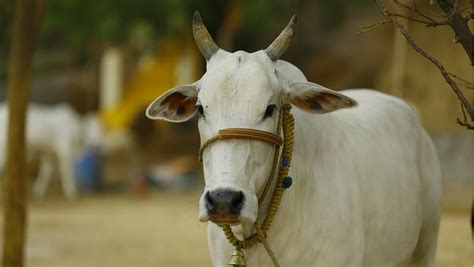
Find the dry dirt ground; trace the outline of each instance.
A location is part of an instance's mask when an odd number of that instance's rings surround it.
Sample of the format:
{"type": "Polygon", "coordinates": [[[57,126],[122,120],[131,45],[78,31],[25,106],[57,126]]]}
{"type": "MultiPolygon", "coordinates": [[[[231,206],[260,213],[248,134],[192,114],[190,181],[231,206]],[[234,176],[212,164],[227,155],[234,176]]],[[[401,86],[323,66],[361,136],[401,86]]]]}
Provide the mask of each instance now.
{"type": "MultiPolygon", "coordinates": [[[[206,225],[197,221],[197,209],[198,193],[179,194],[157,193],[152,196],[144,198],[139,198],[120,196],[98,197],[88,197],[74,203],[68,203],[57,199],[31,204],[30,222],[28,233],[27,267],[159,267],[163,266],[182,267],[199,267],[210,266],[206,240],[206,225]]],[[[452,212],[443,214],[436,267],[449,267],[474,266],[474,250],[470,232],[468,212],[452,212]]]]}

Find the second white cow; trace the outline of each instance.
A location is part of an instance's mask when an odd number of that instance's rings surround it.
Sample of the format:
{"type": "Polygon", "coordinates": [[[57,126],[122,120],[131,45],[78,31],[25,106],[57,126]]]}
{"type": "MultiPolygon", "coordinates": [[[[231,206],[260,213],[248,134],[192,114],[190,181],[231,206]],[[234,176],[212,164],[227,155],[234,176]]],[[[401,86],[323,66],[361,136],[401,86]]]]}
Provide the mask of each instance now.
{"type": "MultiPolygon", "coordinates": [[[[73,167],[75,158],[87,147],[99,145],[102,135],[102,130],[99,122],[96,117],[90,117],[81,118],[68,104],[61,104],[49,106],[30,103],[28,106],[26,129],[26,139],[28,150],[28,155],[38,155],[39,163],[38,175],[36,177],[33,189],[36,196],[40,198],[44,196],[56,169],[57,169],[61,180],[63,191],[67,198],[74,199],[77,194],[77,188],[75,183],[73,167]]],[[[7,138],[7,130],[8,106],[5,104],[0,104],[0,172],[2,171],[5,163],[5,153],[7,138]]]]}

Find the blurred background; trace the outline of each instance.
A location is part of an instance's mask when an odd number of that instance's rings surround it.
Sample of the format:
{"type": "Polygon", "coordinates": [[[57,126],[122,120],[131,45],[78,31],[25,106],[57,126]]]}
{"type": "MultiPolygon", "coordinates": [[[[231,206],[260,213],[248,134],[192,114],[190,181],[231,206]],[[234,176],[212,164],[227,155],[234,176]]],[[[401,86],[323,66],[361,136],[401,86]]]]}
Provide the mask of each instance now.
{"type": "MultiPolygon", "coordinates": [[[[209,266],[205,225],[197,221],[197,204],[203,185],[201,167],[197,161],[199,138],[195,120],[180,124],[150,121],[144,115],[144,110],[150,102],[162,93],[178,84],[192,83],[205,72],[205,61],[196,48],[192,37],[191,22],[193,11],[199,10],[210,32],[220,47],[228,51],[243,50],[251,52],[267,47],[284,27],[293,14],[299,16],[295,39],[283,58],[299,67],[310,80],[335,90],[350,88],[374,88],[405,99],[418,109],[424,125],[434,140],[442,165],[444,180],[444,210],[436,266],[472,266],[474,257],[468,216],[472,205],[474,181],[474,133],[456,125],[456,118],[461,116],[458,100],[435,67],[415,52],[391,25],[386,25],[358,35],[359,29],[382,19],[370,0],[343,1],[339,0],[301,1],[293,0],[226,1],[212,0],[134,0],[49,0],[38,48],[35,55],[28,126],[30,145],[28,163],[31,185],[26,266],[70,267],[83,266],[209,266]]],[[[418,44],[442,62],[448,70],[473,83],[472,68],[461,46],[453,42],[453,33],[446,27],[430,28],[414,23],[405,23],[408,31],[418,44]]],[[[0,2],[0,173],[5,142],[7,69],[10,47],[14,1],[4,0],[0,2]]],[[[418,1],[420,6],[436,14],[441,12],[427,1],[418,1]]],[[[466,97],[473,103],[474,91],[465,88],[466,97]]],[[[467,0],[459,4],[469,5],[467,0]]]]}

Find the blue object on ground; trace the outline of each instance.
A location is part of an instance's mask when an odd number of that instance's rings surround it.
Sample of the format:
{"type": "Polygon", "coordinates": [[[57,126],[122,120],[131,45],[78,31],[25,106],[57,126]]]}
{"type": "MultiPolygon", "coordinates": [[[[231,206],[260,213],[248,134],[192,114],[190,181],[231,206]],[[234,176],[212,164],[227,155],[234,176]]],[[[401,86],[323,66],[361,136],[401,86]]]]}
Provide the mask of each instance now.
{"type": "Polygon", "coordinates": [[[89,192],[98,190],[101,186],[101,174],[100,169],[101,163],[99,151],[96,149],[85,150],[75,161],[74,164],[74,172],[75,180],[80,189],[83,191],[89,192]]]}

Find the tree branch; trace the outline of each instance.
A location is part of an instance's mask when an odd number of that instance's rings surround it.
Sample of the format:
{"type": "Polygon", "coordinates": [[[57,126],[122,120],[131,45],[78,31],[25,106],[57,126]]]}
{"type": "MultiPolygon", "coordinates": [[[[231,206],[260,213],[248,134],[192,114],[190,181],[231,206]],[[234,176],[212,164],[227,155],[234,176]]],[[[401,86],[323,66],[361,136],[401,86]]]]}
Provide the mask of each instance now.
{"type": "Polygon", "coordinates": [[[464,79],[459,77],[456,75],[452,73],[448,72],[449,75],[454,78],[464,83],[467,89],[474,89],[474,83],[468,81],[464,79]]]}
{"type": "MultiPolygon", "coordinates": [[[[460,89],[457,84],[451,77],[457,78],[457,76],[449,73],[441,63],[425,51],[419,47],[411,37],[403,26],[398,22],[396,18],[391,15],[382,3],[378,4],[376,0],[374,0],[375,6],[382,14],[385,19],[383,24],[388,23],[387,20],[394,25],[404,37],[413,48],[421,55],[427,59],[435,65],[441,73],[444,78],[458,98],[461,104],[462,108],[463,116],[464,116],[463,120],[457,119],[457,123],[469,129],[474,129],[473,125],[468,122],[466,112],[469,116],[470,121],[474,123],[474,111],[472,107],[460,89]]],[[[416,10],[414,8],[407,6],[410,9],[416,10]]],[[[397,2],[397,0],[393,0],[397,2]]]]}
{"type": "Polygon", "coordinates": [[[429,20],[424,20],[407,16],[400,14],[395,13],[391,13],[387,11],[388,15],[395,17],[398,17],[403,18],[410,21],[419,23],[424,24],[428,27],[430,27],[443,26],[448,25],[448,21],[437,21],[433,20],[427,21],[429,20]]]}
{"type": "Polygon", "coordinates": [[[469,123],[468,124],[467,118],[463,104],[460,101],[460,106],[463,116],[463,120],[461,121],[458,117],[457,119],[457,123],[462,126],[466,127],[468,129],[474,129],[474,125],[469,123]]]}
{"type": "Polygon", "coordinates": [[[393,0],[393,2],[403,7],[404,8],[409,10],[415,13],[433,23],[437,23],[438,22],[417,8],[415,1],[416,0],[412,0],[413,6],[413,7],[410,6],[400,2],[399,0],[393,0]]]}
{"type": "Polygon", "coordinates": [[[461,43],[469,58],[472,66],[474,66],[474,61],[473,38],[474,38],[468,26],[467,21],[457,9],[457,1],[455,1],[454,5],[447,0],[437,0],[440,7],[446,15],[448,19],[448,23],[455,33],[456,41],[461,43]]]}
{"type": "Polygon", "coordinates": [[[356,34],[360,34],[362,33],[371,31],[377,28],[382,25],[389,23],[393,23],[389,20],[383,20],[368,26],[358,26],[359,30],[356,34]]]}

